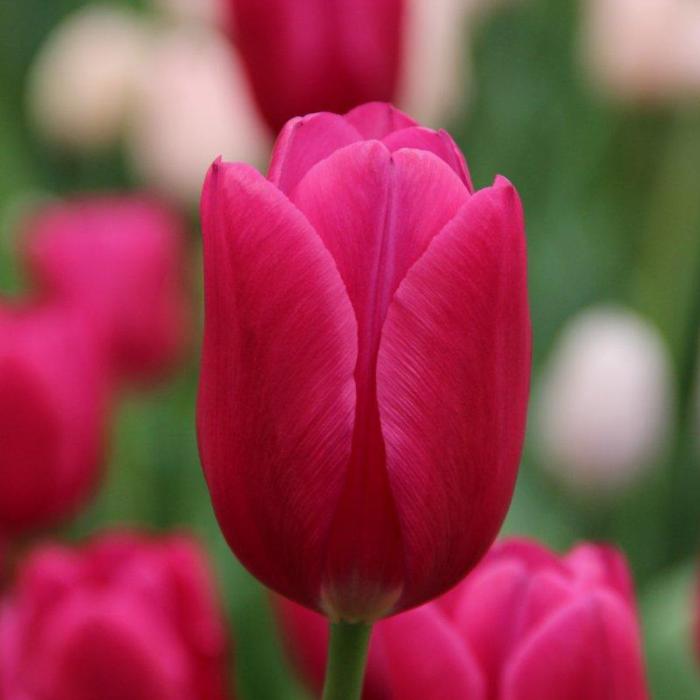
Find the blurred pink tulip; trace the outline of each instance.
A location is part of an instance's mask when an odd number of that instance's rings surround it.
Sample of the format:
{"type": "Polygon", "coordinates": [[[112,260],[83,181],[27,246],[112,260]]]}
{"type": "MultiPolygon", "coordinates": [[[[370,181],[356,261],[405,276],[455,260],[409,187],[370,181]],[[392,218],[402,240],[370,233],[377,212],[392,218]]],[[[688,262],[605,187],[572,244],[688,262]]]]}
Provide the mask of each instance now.
{"type": "Polygon", "coordinates": [[[250,570],[268,586],[334,619],[371,620],[421,604],[456,584],[484,555],[501,525],[511,499],[523,442],[530,373],[530,336],[523,215],[517,191],[501,176],[490,186],[474,193],[462,154],[448,134],[425,129],[387,104],[371,103],[342,116],[325,112],[290,120],[278,138],[267,179],[248,165],[215,162],[204,185],[202,209],[206,314],[198,412],[200,454],[219,523],[232,548],[250,570]]]}
{"type": "Polygon", "coordinates": [[[402,20],[404,0],[227,0],[231,11],[231,27],[260,109],[270,128],[276,133],[292,116],[321,111],[344,112],[359,104],[373,100],[393,100],[397,88],[401,53],[402,20]]]}
{"type": "MultiPolygon", "coordinates": [[[[374,631],[363,700],[453,700],[457,697],[472,700],[647,700],[648,695],[632,586],[624,558],[610,547],[582,544],[563,557],[557,557],[536,543],[523,540],[510,540],[497,544],[465,581],[441,598],[418,609],[378,622],[374,631]]],[[[323,617],[279,597],[276,604],[291,655],[311,687],[318,692],[323,680],[328,629],[323,617]]]]}
{"type": "Polygon", "coordinates": [[[3,305],[0,309],[0,538],[50,524],[70,514],[88,497],[98,478],[103,449],[108,371],[90,328],[82,317],[64,308],[38,309],[12,309],[3,305]]]}
{"type": "Polygon", "coordinates": [[[98,539],[81,549],[47,545],[34,550],[18,570],[16,583],[0,605],[0,696],[5,700],[221,700],[229,696],[225,688],[226,648],[225,629],[210,570],[198,546],[186,537],[151,539],[136,535],[112,534],[98,539]]]}
{"type": "Polygon", "coordinates": [[[116,379],[146,380],[160,375],[170,368],[180,356],[185,345],[188,312],[184,278],[184,226],[176,215],[154,200],[135,197],[85,199],[49,206],[28,222],[25,249],[28,268],[43,299],[65,303],[81,310],[103,342],[116,379]]]}

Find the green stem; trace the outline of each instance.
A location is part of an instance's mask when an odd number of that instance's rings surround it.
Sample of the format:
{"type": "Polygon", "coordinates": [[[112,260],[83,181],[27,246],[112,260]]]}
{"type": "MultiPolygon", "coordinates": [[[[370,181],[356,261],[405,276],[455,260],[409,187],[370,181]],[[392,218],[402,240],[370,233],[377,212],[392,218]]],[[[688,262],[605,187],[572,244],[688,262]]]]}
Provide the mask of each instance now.
{"type": "MultiPolygon", "coordinates": [[[[697,369],[697,330],[700,319],[700,167],[700,110],[695,107],[678,113],[671,127],[664,157],[658,165],[657,180],[650,202],[649,223],[642,245],[642,253],[635,288],[639,308],[656,323],[668,341],[679,381],[678,388],[677,423],[680,427],[668,467],[665,471],[664,486],[667,490],[668,540],[663,547],[664,563],[669,564],[694,552],[700,531],[700,522],[697,517],[697,493],[700,486],[700,472],[697,468],[693,447],[692,389],[697,369]]],[[[648,519],[658,531],[658,523],[652,518],[648,519]]]]}
{"type": "Polygon", "coordinates": [[[371,624],[338,622],[330,624],[330,642],[323,700],[360,700],[361,696],[370,637],[372,628],[371,624]]]}

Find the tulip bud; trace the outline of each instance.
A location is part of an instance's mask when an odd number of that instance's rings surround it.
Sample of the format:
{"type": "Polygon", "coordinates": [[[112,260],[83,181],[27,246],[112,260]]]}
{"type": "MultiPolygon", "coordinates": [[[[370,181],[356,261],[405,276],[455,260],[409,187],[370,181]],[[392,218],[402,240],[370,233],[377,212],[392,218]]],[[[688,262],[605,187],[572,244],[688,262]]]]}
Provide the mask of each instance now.
{"type": "Polygon", "coordinates": [[[28,88],[28,108],[38,129],[46,138],[63,146],[83,150],[94,150],[110,146],[118,140],[127,117],[136,78],[143,64],[147,46],[147,33],[137,16],[124,9],[98,5],[84,8],[71,15],[53,31],[37,57],[31,71],[28,88]]]}
{"type": "Polygon", "coordinates": [[[606,90],[624,99],[663,100],[699,94],[700,90],[700,7],[695,3],[682,0],[588,0],[584,5],[586,12],[583,41],[584,59],[594,80],[606,90]]]}
{"type": "MultiPolygon", "coordinates": [[[[583,544],[561,558],[532,541],[510,540],[496,545],[464,582],[443,597],[417,609],[379,622],[374,629],[363,700],[382,700],[386,698],[446,700],[465,697],[474,700],[561,700],[571,698],[590,700],[648,700],[648,693],[631,581],[623,557],[610,547],[583,544]]],[[[275,604],[290,652],[311,688],[318,691],[323,675],[327,630],[323,617],[279,597],[275,604]]]]}
{"type": "Polygon", "coordinates": [[[403,11],[403,0],[290,0],[228,0],[235,43],[243,61],[261,113],[272,130],[276,133],[290,117],[300,114],[322,111],[344,112],[359,104],[372,100],[393,100],[399,76],[403,11]]]}
{"type": "Polygon", "coordinates": [[[242,71],[223,40],[210,29],[181,29],[164,33],[155,45],[150,59],[142,71],[133,118],[127,136],[127,149],[132,166],[137,175],[160,192],[178,202],[189,205],[198,202],[203,177],[212,160],[219,155],[254,162],[259,161],[268,149],[268,143],[254,108],[242,71]]]}
{"type": "Polygon", "coordinates": [[[530,373],[530,336],[523,217],[518,193],[504,177],[474,193],[462,154],[447,133],[428,130],[386,104],[371,103],[341,116],[325,112],[291,120],[279,136],[267,179],[247,165],[215,162],[206,180],[202,198],[205,292],[205,327],[198,411],[200,455],[219,522],[232,549],[255,575],[273,589],[335,619],[369,621],[428,601],[456,583],[483,555],[499,529],[511,499],[523,439],[530,373]]]}
{"type": "Polygon", "coordinates": [[[50,524],[71,514],[89,495],[97,481],[103,450],[107,372],[90,330],[80,318],[64,309],[13,309],[3,306],[0,310],[0,539],[50,524]]]}
{"type": "Polygon", "coordinates": [[[406,0],[403,49],[400,77],[399,104],[421,121],[431,125],[443,122],[457,113],[465,91],[465,63],[468,57],[466,23],[469,14],[466,0],[406,0]]]}
{"type": "Polygon", "coordinates": [[[471,70],[471,36],[476,25],[488,11],[505,4],[506,0],[404,0],[405,9],[402,25],[402,50],[398,96],[397,100],[400,106],[427,125],[440,125],[455,119],[464,108],[464,103],[472,81],[471,70]]]}
{"type": "Polygon", "coordinates": [[[150,539],[134,535],[109,534],[78,550],[51,544],[36,549],[20,567],[15,584],[0,610],[0,696],[7,698],[67,700],[121,699],[138,700],[223,700],[228,696],[225,689],[225,635],[221,611],[208,566],[198,546],[187,538],[150,539]]]}
{"type": "Polygon", "coordinates": [[[566,485],[576,491],[598,493],[625,488],[659,457],[669,431],[671,408],[670,360],[664,344],[657,331],[645,321],[630,312],[613,308],[599,308],[586,311],[572,320],[562,333],[544,374],[538,425],[545,466],[566,485]]]}
{"type": "Polygon", "coordinates": [[[161,374],[178,359],[185,341],[187,306],[184,285],[184,232],[181,222],[176,215],[155,201],[143,198],[114,198],[80,200],[48,206],[29,222],[26,228],[25,253],[27,264],[41,295],[48,300],[60,300],[82,311],[104,345],[116,377],[142,381],[161,374]]]}

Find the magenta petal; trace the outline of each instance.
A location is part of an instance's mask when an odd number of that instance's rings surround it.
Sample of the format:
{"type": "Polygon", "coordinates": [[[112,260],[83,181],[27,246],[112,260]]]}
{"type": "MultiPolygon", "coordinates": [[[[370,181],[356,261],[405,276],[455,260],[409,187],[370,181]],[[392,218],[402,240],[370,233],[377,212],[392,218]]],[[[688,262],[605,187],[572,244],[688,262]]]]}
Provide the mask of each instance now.
{"type": "Polygon", "coordinates": [[[564,579],[551,572],[544,572],[532,577],[522,563],[514,561],[505,561],[478,568],[462,587],[463,593],[461,603],[454,613],[455,623],[472,649],[491,687],[497,687],[503,661],[511,654],[513,645],[546,616],[571,599],[573,592],[564,579]]]}
{"type": "Polygon", "coordinates": [[[628,603],[632,609],[636,608],[634,589],[630,573],[623,555],[613,547],[593,544],[581,544],[572,550],[564,559],[564,563],[580,583],[595,586],[606,586],[618,592],[628,603]]]}
{"type": "Polygon", "coordinates": [[[0,473],[0,533],[14,535],[52,524],[69,515],[87,500],[98,481],[104,446],[104,427],[106,422],[109,371],[92,328],[80,315],[58,304],[44,308],[32,307],[15,313],[4,307],[0,308],[0,473]]]}
{"type": "Polygon", "coordinates": [[[354,372],[357,349],[357,330],[353,312],[334,262],[307,221],[274,185],[248,166],[216,162],[205,181],[202,204],[205,280],[205,326],[198,410],[198,430],[201,457],[217,516],[231,547],[254,574],[272,588],[311,607],[317,606],[323,547],[344,480],[351,448],[355,401],[354,372]]]}
{"type": "Polygon", "coordinates": [[[363,139],[358,131],[343,117],[332,113],[318,113],[303,117],[298,117],[287,122],[277,139],[273,152],[268,175],[270,180],[286,193],[290,193],[296,185],[311,167],[340,148],[363,139]]]}
{"type": "Polygon", "coordinates": [[[32,672],[37,676],[37,696],[51,697],[57,700],[87,700],[98,697],[114,698],[127,697],[137,700],[168,700],[181,697],[180,689],[188,683],[183,649],[164,626],[158,625],[156,619],[150,619],[151,624],[143,624],[150,615],[149,608],[127,596],[120,597],[88,593],[73,599],[57,612],[44,632],[43,647],[32,672]],[[114,668],[120,669],[115,676],[114,668]],[[107,686],[111,692],[104,692],[107,686]]]}
{"type": "Polygon", "coordinates": [[[356,107],[345,115],[345,119],[366,139],[382,139],[393,132],[410,127],[418,126],[417,122],[390,104],[381,102],[371,102],[356,107]]]}
{"type": "Polygon", "coordinates": [[[403,700],[453,700],[458,698],[468,700],[481,700],[486,698],[483,677],[477,664],[468,647],[456,631],[445,618],[437,606],[428,605],[410,612],[381,621],[375,632],[381,641],[387,675],[392,692],[391,697],[403,700]]]}
{"type": "Polygon", "coordinates": [[[484,562],[507,561],[515,561],[521,563],[530,572],[546,569],[557,572],[564,576],[569,573],[566,567],[562,563],[561,559],[537,541],[520,537],[511,537],[494,544],[484,559],[484,562]]]}
{"type": "Polygon", "coordinates": [[[518,653],[510,660],[504,675],[502,696],[503,700],[607,700],[646,700],[648,696],[642,659],[635,619],[626,605],[618,597],[599,592],[579,599],[562,609],[537,630],[521,647],[518,653]]]}
{"type": "Polygon", "coordinates": [[[375,361],[382,324],[392,295],[409,267],[423,253],[433,236],[453,217],[470,194],[450,168],[431,153],[406,148],[391,155],[381,142],[366,141],[343,148],[310,169],[291,197],[317,231],[336,262],[355,311],[359,332],[358,361],[355,376],[357,391],[356,427],[348,479],[337,513],[329,545],[327,565],[327,612],[350,619],[363,619],[388,613],[400,590],[403,576],[403,557],[393,498],[386,476],[384,448],[376,400],[375,361]]]}
{"type": "Polygon", "coordinates": [[[389,308],[383,331],[377,366],[377,391],[391,487],[397,504],[404,544],[407,587],[401,606],[420,604],[454,585],[483,555],[499,529],[512,495],[524,434],[530,370],[530,328],[526,286],[526,258],[522,214],[518,195],[508,182],[499,178],[495,185],[472,196],[407,274],[389,308]]]}
{"type": "Polygon", "coordinates": [[[430,151],[446,162],[459,176],[472,193],[473,187],[467,165],[463,155],[450,135],[444,130],[436,131],[420,126],[416,126],[392,132],[383,138],[383,142],[392,152],[402,148],[412,148],[430,151]]]}
{"type": "Polygon", "coordinates": [[[365,141],[339,150],[310,170],[292,194],[292,200],[307,217],[333,256],[357,314],[361,337],[371,330],[377,335],[392,295],[410,267],[423,253],[432,239],[456,214],[470,196],[463,184],[446,165],[432,154],[422,150],[402,149],[392,154],[384,145],[376,141],[365,141]]]}
{"type": "Polygon", "coordinates": [[[107,351],[117,378],[142,381],[157,377],[179,358],[187,335],[188,300],[184,282],[185,254],[184,228],[178,215],[158,201],[145,197],[87,197],[46,207],[28,222],[24,251],[29,272],[42,299],[60,300],[80,310],[107,351]]]}

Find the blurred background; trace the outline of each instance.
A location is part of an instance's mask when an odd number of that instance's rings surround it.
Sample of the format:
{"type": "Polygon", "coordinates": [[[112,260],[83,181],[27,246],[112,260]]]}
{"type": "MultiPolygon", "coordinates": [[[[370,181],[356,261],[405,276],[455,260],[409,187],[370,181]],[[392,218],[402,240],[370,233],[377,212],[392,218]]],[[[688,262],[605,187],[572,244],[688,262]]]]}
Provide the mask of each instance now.
{"type": "MultiPolygon", "coordinates": [[[[700,527],[700,407],[698,390],[700,310],[700,3],[681,0],[409,0],[403,13],[390,85],[377,87],[422,122],[450,130],[466,155],[476,187],[488,185],[496,173],[506,174],[522,193],[527,223],[535,356],[528,438],[516,493],[503,533],[533,536],[560,551],[583,539],[612,541],[626,552],[635,577],[654,698],[700,698],[700,680],[693,657],[694,586],[700,527]]],[[[270,105],[251,65],[252,35],[216,0],[113,0],[109,3],[74,0],[0,1],[0,287],[4,307],[36,296],[37,281],[50,276],[42,262],[42,219],[66,202],[143,197],[167,213],[169,244],[177,249],[164,276],[182,277],[185,290],[164,356],[155,353],[137,381],[111,382],[102,484],[88,504],[47,533],[73,542],[108,528],[127,526],[154,532],[189,531],[200,537],[213,561],[236,643],[236,680],[241,698],[306,698],[283,657],[265,593],[231,556],[215,523],[198,460],[194,422],[201,298],[197,204],[204,171],[217,154],[265,169],[281,105],[270,105]]],[[[119,274],[120,253],[111,251],[102,275],[119,274]]],[[[104,224],[100,224],[119,231],[131,223],[104,224]]],[[[0,343],[11,343],[5,328],[0,343]]]]}

